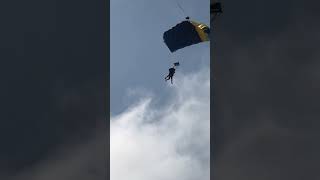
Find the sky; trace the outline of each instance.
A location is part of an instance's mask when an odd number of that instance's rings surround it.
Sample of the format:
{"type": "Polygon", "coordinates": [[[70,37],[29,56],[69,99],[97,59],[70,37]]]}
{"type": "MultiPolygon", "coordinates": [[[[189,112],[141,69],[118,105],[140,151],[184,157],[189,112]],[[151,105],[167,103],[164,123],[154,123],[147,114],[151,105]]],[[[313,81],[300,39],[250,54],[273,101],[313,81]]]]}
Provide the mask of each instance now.
{"type": "Polygon", "coordinates": [[[209,179],[210,169],[210,125],[209,121],[210,93],[210,46],[209,42],[188,47],[174,53],[170,52],[163,41],[163,33],[182,21],[186,16],[209,25],[209,0],[198,1],[188,0],[175,2],[167,0],[163,1],[155,1],[139,0],[134,2],[127,0],[112,0],[110,18],[111,24],[111,65],[110,78],[111,95],[110,153],[110,180],[125,180],[129,177],[133,180],[160,180],[164,179],[168,180],[181,179],[189,180],[202,179],[209,179]],[[176,71],[174,85],[163,81],[173,63],[179,61],[180,65],[176,71]],[[178,6],[182,6],[183,12],[178,6]]]}
{"type": "Polygon", "coordinates": [[[192,180],[199,179],[210,179],[210,97],[210,73],[209,68],[204,68],[197,73],[185,75],[181,78],[177,78],[177,83],[172,89],[173,97],[168,103],[163,106],[152,107],[150,104],[154,97],[145,97],[131,107],[125,112],[117,116],[111,118],[110,131],[110,166],[111,180],[124,180],[128,178],[135,180],[146,180],[151,179],[160,180],[165,179],[169,180],[180,179],[192,180]]]}
{"type": "MultiPolygon", "coordinates": [[[[120,114],[111,118],[110,127],[110,179],[125,180],[129,177],[133,180],[147,180],[151,179],[160,180],[165,179],[169,180],[180,179],[190,180],[201,179],[209,179],[210,171],[210,115],[209,111],[210,107],[210,69],[207,67],[203,67],[199,71],[181,76],[177,78],[175,85],[171,86],[172,99],[162,106],[150,106],[154,96],[146,96],[130,106],[127,110],[120,114]]],[[[104,179],[106,174],[104,161],[106,144],[106,136],[104,127],[100,126],[80,141],[75,141],[76,138],[71,138],[66,142],[57,146],[51,151],[50,155],[25,168],[13,174],[4,174],[0,176],[7,180],[20,180],[24,179],[37,180],[53,180],[57,179],[66,180],[71,180],[104,179]]]]}
{"type": "MultiPolygon", "coordinates": [[[[2,27],[0,31],[1,86],[0,91],[1,100],[0,127],[0,179],[6,180],[81,179],[102,179],[105,175],[104,156],[106,151],[105,142],[109,133],[105,131],[107,100],[106,88],[109,83],[107,72],[108,59],[106,51],[108,39],[105,32],[108,32],[106,6],[104,1],[68,0],[36,1],[2,1],[0,8],[2,27]]],[[[272,3],[263,0],[235,1],[224,1],[224,14],[215,22],[215,36],[211,53],[212,61],[210,86],[214,85],[215,102],[211,107],[210,122],[211,144],[214,148],[213,159],[212,178],[225,180],[288,179],[292,180],[309,179],[319,179],[318,166],[320,160],[319,127],[319,47],[319,2],[308,0],[303,2],[294,0],[272,3]],[[215,74],[214,84],[211,82],[215,74]]],[[[149,43],[164,54],[166,63],[156,66],[147,60],[155,58],[141,58],[154,73],[147,73],[159,79],[148,87],[145,79],[138,78],[127,87],[119,88],[123,93],[119,93],[118,97],[123,97],[115,108],[113,118],[119,122],[126,122],[127,115],[138,112],[142,115],[126,127],[116,124],[111,124],[116,128],[129,130],[131,137],[141,138],[155,128],[149,123],[138,126],[133,123],[153,119],[163,127],[167,125],[164,117],[159,117],[159,113],[166,111],[171,99],[180,102],[178,95],[187,95],[186,104],[204,104],[208,101],[202,101],[207,93],[190,95],[198,91],[196,86],[182,89],[186,80],[191,85],[206,82],[206,69],[202,66],[193,69],[193,61],[184,61],[177,74],[174,86],[162,82],[170,64],[170,57],[159,37],[157,45],[149,43]],[[126,103],[126,91],[137,94],[135,90],[141,88],[148,96],[136,95],[126,103]],[[159,97],[165,97],[169,93],[171,98],[158,104],[159,97]],[[191,97],[197,97],[198,101],[190,100],[191,97]],[[145,113],[144,109],[155,114],[145,113]]],[[[157,131],[150,135],[148,140],[157,140],[171,147],[168,152],[158,147],[159,156],[146,156],[159,160],[165,156],[179,168],[175,175],[179,176],[188,170],[182,165],[189,153],[199,155],[198,150],[189,148],[183,154],[182,158],[174,158],[177,143],[176,139],[165,140],[160,137],[161,131],[157,131]]],[[[154,1],[160,6],[153,6],[152,12],[162,12],[168,22],[158,20],[158,25],[166,29],[184,17],[180,14],[176,15],[176,10],[160,10],[162,2],[154,1]]],[[[194,122],[187,118],[185,123],[181,124],[177,115],[175,119],[170,112],[167,118],[177,125],[189,127],[194,122]]],[[[176,138],[185,134],[191,135],[195,133],[172,128],[166,131],[176,138]]],[[[193,156],[188,162],[196,162],[196,168],[208,162],[202,161],[204,157],[193,156]]],[[[188,108],[181,103],[174,108],[181,113],[188,108]]],[[[136,23],[141,22],[131,14],[124,17],[136,23]]],[[[139,168],[150,164],[140,164],[132,173],[139,177],[139,168]]],[[[206,121],[194,130],[206,130],[206,121]]],[[[194,16],[205,21],[202,15],[198,17],[192,10],[191,6],[186,5],[194,16]]],[[[124,3],[121,9],[135,8],[124,3]]],[[[196,51],[196,47],[190,51],[186,59],[196,51]]],[[[127,11],[118,11],[120,18],[127,11]]],[[[204,137],[199,145],[207,143],[204,137]]],[[[161,15],[147,18],[151,18],[161,19],[161,15]]],[[[128,78],[124,76],[118,82],[123,81],[128,78]]],[[[205,45],[198,50],[205,51],[205,45]]],[[[112,175],[120,175],[115,171],[112,175]]],[[[140,155],[144,152],[135,151],[140,155]]],[[[119,68],[126,68],[120,64],[119,68]]],[[[115,138],[122,138],[114,134],[115,138]]],[[[127,38],[132,37],[121,34],[127,38]]],[[[192,144],[195,140],[190,138],[192,144]]],[[[146,146],[151,145],[146,141],[146,146]]]]}
{"type": "MultiPolygon", "coordinates": [[[[129,177],[133,180],[147,180],[151,179],[160,180],[164,179],[168,180],[181,179],[189,180],[202,179],[209,179],[210,167],[210,153],[209,149],[210,141],[210,115],[209,111],[210,81],[210,69],[206,67],[197,72],[193,73],[177,78],[177,83],[171,87],[174,98],[164,106],[154,108],[149,104],[153,100],[152,96],[143,98],[134,104],[126,111],[111,119],[110,130],[110,162],[111,166],[110,171],[110,179],[125,180],[129,177]]],[[[105,151],[105,144],[106,136],[104,127],[95,128],[95,132],[80,142],[70,141],[62,146],[57,146],[49,156],[17,173],[13,175],[9,176],[8,180],[20,180],[24,179],[37,180],[53,180],[57,179],[66,180],[70,180],[105,179],[105,167],[104,163],[105,151]]]]}
{"type": "Polygon", "coordinates": [[[171,28],[188,16],[195,20],[205,23],[209,25],[209,0],[203,0],[199,1],[189,0],[172,1],[170,0],[158,1],[138,0],[133,3],[128,0],[112,0],[110,3],[110,39],[110,79],[111,113],[115,115],[123,111],[132,103],[136,101],[139,96],[144,96],[138,92],[148,92],[156,95],[155,102],[161,104],[168,99],[168,93],[172,90],[164,81],[164,77],[168,74],[168,70],[174,62],[179,61],[181,65],[176,74],[178,77],[183,73],[187,73],[197,71],[204,66],[209,66],[209,60],[210,55],[208,42],[183,49],[172,54],[163,41],[163,33],[171,28]],[[182,7],[183,11],[181,11],[177,3],[182,7]]]}
{"type": "MultiPolygon", "coordinates": [[[[109,160],[107,154],[107,125],[108,95],[106,90],[109,86],[107,53],[109,40],[107,36],[108,28],[105,1],[70,0],[66,1],[59,0],[22,2],[17,7],[17,2],[2,2],[1,8],[3,27],[0,31],[1,63],[1,91],[0,136],[1,143],[0,154],[0,180],[38,180],[49,179],[73,180],[102,179],[107,175],[109,167],[104,162],[109,160]]],[[[204,70],[209,60],[209,42],[175,55],[180,58],[181,66],[177,73],[174,86],[164,82],[164,78],[173,62],[170,54],[162,41],[162,33],[185,18],[172,3],[156,2],[151,3],[135,1],[136,6],[127,6],[133,2],[120,2],[120,4],[111,5],[113,10],[118,5],[120,23],[118,31],[123,33],[111,37],[119,37],[118,42],[111,40],[113,45],[110,50],[113,61],[110,62],[112,79],[111,86],[121,93],[111,96],[119,98],[109,104],[116,104],[114,115],[123,116],[131,112],[126,108],[133,107],[144,96],[137,94],[142,88],[152,99],[149,110],[160,113],[159,108],[169,112],[173,124],[189,127],[195,122],[187,119],[182,125],[180,115],[185,111],[193,111],[194,103],[207,107],[208,95],[209,88],[205,87],[201,103],[185,97],[186,105],[180,99],[182,95],[199,94],[194,93],[202,82],[208,87],[207,79],[202,78],[201,71],[208,78],[208,69],[204,70]],[[169,102],[176,101],[178,117],[171,117],[173,114],[167,110],[165,105],[173,105],[169,102]],[[137,24],[149,30],[144,39],[138,28],[131,31],[137,24]],[[140,78],[142,69],[139,67],[148,67],[147,78],[140,78]],[[150,11],[150,15],[143,16],[136,14],[146,9],[150,11]],[[187,87],[189,80],[195,87],[187,87]],[[175,87],[179,84],[186,89],[175,87]],[[133,97],[128,102],[126,96],[133,97]],[[184,77],[192,78],[187,81],[184,77]]],[[[199,148],[186,148],[196,140],[184,142],[182,138],[186,134],[190,136],[208,128],[208,109],[204,109],[202,125],[197,128],[180,130],[176,127],[167,131],[176,140],[160,139],[161,135],[154,133],[155,139],[172,146],[169,154],[175,167],[180,169],[180,173],[171,175],[177,177],[188,171],[191,166],[184,167],[185,162],[196,162],[195,167],[199,169],[197,177],[208,176],[208,158],[202,156],[208,156],[208,137],[203,137],[199,144],[199,148]],[[195,153],[199,156],[190,156],[195,153]],[[197,151],[207,152],[202,154],[197,151]]],[[[194,17],[202,22],[208,22],[209,15],[193,10],[192,6],[199,6],[199,10],[210,6],[188,2],[181,5],[194,17]]],[[[163,127],[168,125],[162,119],[170,118],[151,116],[152,120],[162,123],[163,127]]],[[[168,153],[160,149],[160,153],[168,153]]],[[[162,159],[162,156],[154,158],[162,159]]],[[[111,23],[116,23],[111,19],[111,23]]],[[[110,29],[112,34],[114,29],[110,29]]]]}

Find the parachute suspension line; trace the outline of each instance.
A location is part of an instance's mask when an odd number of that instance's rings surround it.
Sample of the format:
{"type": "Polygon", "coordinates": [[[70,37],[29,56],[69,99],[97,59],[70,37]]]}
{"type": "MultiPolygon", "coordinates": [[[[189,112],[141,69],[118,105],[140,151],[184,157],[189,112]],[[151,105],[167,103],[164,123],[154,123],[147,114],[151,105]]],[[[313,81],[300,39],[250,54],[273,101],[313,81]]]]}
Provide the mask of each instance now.
{"type": "Polygon", "coordinates": [[[184,17],[188,17],[187,16],[185,12],[181,5],[179,4],[178,0],[176,0],[177,5],[178,7],[181,11],[184,17]]]}

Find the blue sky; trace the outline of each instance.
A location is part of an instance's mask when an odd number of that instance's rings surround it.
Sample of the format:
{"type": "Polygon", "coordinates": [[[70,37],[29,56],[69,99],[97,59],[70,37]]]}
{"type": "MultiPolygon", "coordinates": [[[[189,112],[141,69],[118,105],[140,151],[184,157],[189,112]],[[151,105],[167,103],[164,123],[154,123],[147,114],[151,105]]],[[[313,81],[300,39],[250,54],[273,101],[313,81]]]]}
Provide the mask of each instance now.
{"type": "MultiPolygon", "coordinates": [[[[138,0],[134,1],[124,0],[111,0],[111,50],[111,95],[110,148],[110,173],[111,180],[125,180],[129,178],[133,180],[174,180],[178,179],[191,180],[199,179],[204,180],[209,179],[210,171],[210,70],[210,50],[209,42],[202,43],[184,48],[172,54],[164,43],[162,37],[164,32],[184,20],[185,16],[175,1],[165,0],[160,1],[152,0],[138,0]],[[177,61],[181,63],[176,72],[173,85],[164,81],[170,67],[177,61]]],[[[179,2],[185,13],[194,20],[209,24],[209,0],[186,0],[179,2]]]]}
{"type": "Polygon", "coordinates": [[[169,96],[170,88],[164,81],[164,77],[168,72],[168,68],[176,61],[180,62],[181,66],[177,71],[176,76],[195,71],[204,66],[209,66],[209,42],[188,47],[174,53],[170,52],[163,42],[162,36],[164,32],[178,23],[185,19],[185,14],[195,20],[209,24],[209,0],[182,0],[178,1],[185,13],[178,8],[177,1],[167,0],[158,1],[156,0],[137,0],[133,1],[125,0],[111,0],[110,28],[111,64],[110,62],[111,88],[111,114],[115,115],[120,113],[146,93],[155,95],[157,104],[161,104],[165,102],[169,96]]]}

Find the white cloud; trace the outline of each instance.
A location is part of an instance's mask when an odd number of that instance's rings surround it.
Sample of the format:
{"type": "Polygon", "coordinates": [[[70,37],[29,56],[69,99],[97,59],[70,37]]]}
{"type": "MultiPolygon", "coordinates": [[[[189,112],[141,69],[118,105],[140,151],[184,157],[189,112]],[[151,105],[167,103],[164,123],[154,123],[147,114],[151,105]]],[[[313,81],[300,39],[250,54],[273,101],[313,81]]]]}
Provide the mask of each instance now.
{"type": "Polygon", "coordinates": [[[172,87],[174,97],[165,107],[156,107],[149,105],[153,97],[147,97],[136,104],[120,115],[112,117],[110,126],[111,146],[110,152],[111,162],[111,180],[125,180],[129,179],[134,180],[174,180],[178,179],[191,180],[202,180],[209,179],[210,147],[210,79],[209,69],[205,69],[196,74],[180,76],[172,87]]]}
{"type": "MultiPolygon", "coordinates": [[[[153,98],[148,94],[129,109],[119,115],[112,118],[110,126],[111,130],[110,135],[111,180],[175,180],[179,179],[188,180],[209,180],[210,136],[209,106],[210,102],[209,87],[209,70],[207,69],[195,74],[183,75],[178,76],[173,86],[168,83],[168,88],[172,88],[171,100],[164,106],[151,105],[153,98]]],[[[22,172],[11,176],[1,176],[0,179],[15,180],[57,180],[85,180],[90,179],[94,180],[103,179],[105,176],[105,151],[106,135],[105,128],[102,127],[93,134],[91,139],[85,140],[80,144],[67,143],[52,151],[51,155],[45,160],[31,167],[27,168],[22,172]]]]}

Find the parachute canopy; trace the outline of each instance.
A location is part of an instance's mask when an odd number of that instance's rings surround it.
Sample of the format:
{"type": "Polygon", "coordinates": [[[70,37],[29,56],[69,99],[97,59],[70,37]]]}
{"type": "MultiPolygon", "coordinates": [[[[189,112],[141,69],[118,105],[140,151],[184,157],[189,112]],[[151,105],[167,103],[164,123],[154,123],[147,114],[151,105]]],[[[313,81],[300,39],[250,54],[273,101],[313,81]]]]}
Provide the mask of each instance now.
{"type": "Polygon", "coordinates": [[[191,45],[196,44],[207,41],[209,41],[210,28],[204,24],[195,22],[193,21],[183,21],[164,33],[163,36],[164,41],[166,45],[167,45],[171,52],[173,52],[177,50],[191,45]]]}

